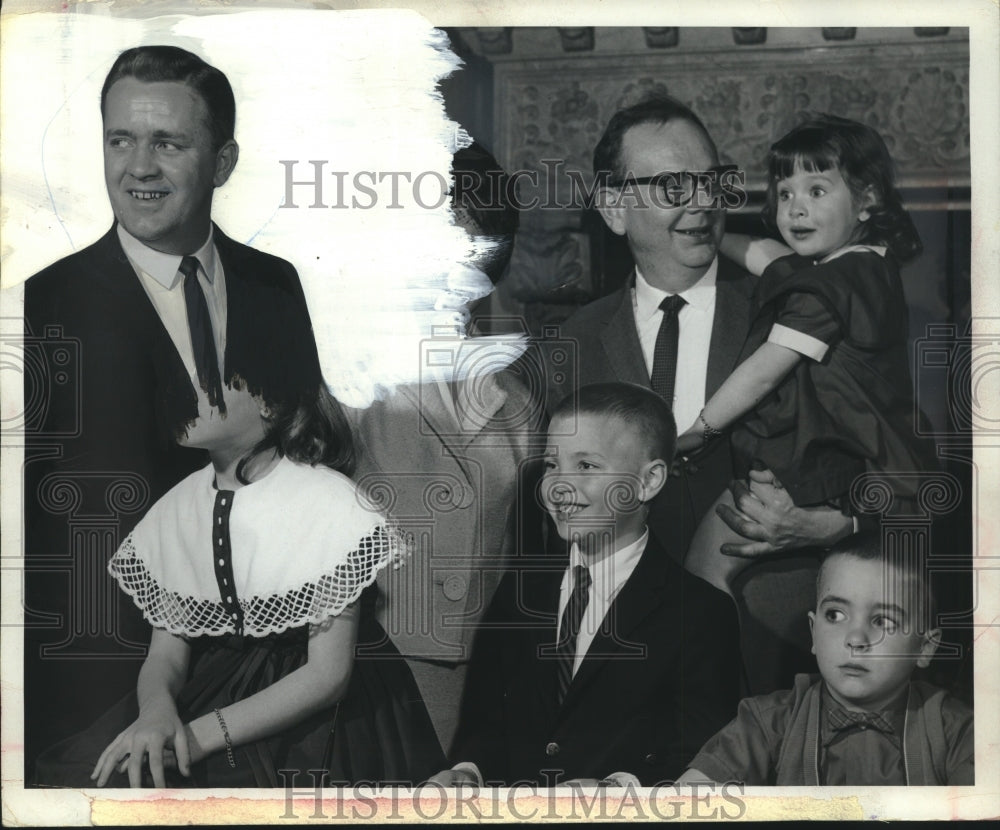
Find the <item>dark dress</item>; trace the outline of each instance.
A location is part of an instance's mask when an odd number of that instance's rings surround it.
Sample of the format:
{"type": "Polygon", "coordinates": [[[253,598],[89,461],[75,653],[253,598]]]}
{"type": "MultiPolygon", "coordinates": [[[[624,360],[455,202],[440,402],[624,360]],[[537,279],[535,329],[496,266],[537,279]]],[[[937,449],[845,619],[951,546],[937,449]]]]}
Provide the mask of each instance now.
{"type": "Polygon", "coordinates": [[[760,460],[777,475],[798,506],[844,501],[856,477],[864,473],[883,473],[886,485],[901,499],[913,498],[917,486],[913,472],[937,468],[930,442],[917,436],[908,349],[908,314],[898,270],[893,260],[866,249],[857,249],[817,265],[802,257],[790,256],[777,260],[765,271],[757,288],[754,317],[741,361],[766,341],[775,323],[808,335],[828,345],[826,354],[819,362],[805,356],[785,379],[734,431],[732,439],[737,475],[745,476],[755,458],[760,460]]]}
{"type": "MultiPolygon", "coordinates": [[[[233,747],[237,767],[231,768],[223,751],[194,765],[189,779],[172,770],[166,774],[169,787],[314,787],[311,770],[327,771],[326,785],[422,781],[447,765],[411,672],[373,615],[374,592],[364,590],[398,553],[392,533],[356,497],[351,482],[325,468],[308,468],[283,460],[262,480],[237,491],[214,491],[214,504],[180,528],[170,526],[205,499],[211,468],[194,473],[155,505],[114,557],[110,570],[154,625],[185,636],[191,647],[188,678],[175,699],[183,723],[247,698],[307,663],[308,623],[320,622],[361,597],[358,648],[348,689],[341,701],[268,738],[233,747]],[[249,556],[261,571],[270,566],[260,557],[285,531],[303,542],[295,561],[273,563],[263,582],[274,582],[271,592],[261,592],[262,582],[240,557],[241,542],[251,530],[245,522],[271,519],[282,514],[284,527],[275,528],[249,556]],[[193,594],[184,588],[206,579],[205,558],[215,575],[211,590],[193,594]],[[197,555],[181,564],[187,575],[179,574],[170,551],[179,548],[197,555]],[[324,550],[313,565],[301,562],[316,541],[324,550]],[[328,554],[340,544],[339,539],[356,538],[351,550],[328,554]],[[329,546],[322,541],[324,526],[339,525],[329,546]],[[210,548],[190,544],[209,527],[210,548]]],[[[51,748],[38,759],[35,784],[46,786],[94,786],[89,777],[103,749],[139,715],[134,691],[83,732],[51,748]]],[[[114,773],[107,786],[128,787],[127,774],[114,773]]]]}

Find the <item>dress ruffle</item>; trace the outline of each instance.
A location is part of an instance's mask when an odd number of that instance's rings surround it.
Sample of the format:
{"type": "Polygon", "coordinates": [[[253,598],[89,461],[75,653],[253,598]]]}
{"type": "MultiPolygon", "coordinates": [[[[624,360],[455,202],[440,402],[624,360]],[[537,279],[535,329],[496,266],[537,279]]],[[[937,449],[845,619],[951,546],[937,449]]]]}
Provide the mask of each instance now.
{"type": "Polygon", "coordinates": [[[354,482],[328,468],[306,466],[282,459],[266,476],[235,491],[216,490],[211,465],[191,475],[159,500],[125,540],[107,566],[109,571],[153,626],[183,636],[237,634],[261,638],[307,624],[318,624],[354,603],[383,567],[400,564],[408,549],[403,535],[358,494],[354,482]],[[225,515],[214,512],[216,501],[225,506],[225,515]]]}
{"type": "MultiPolygon", "coordinates": [[[[238,600],[243,612],[243,635],[263,637],[306,624],[319,624],[329,617],[340,613],[360,596],[362,591],[374,582],[381,568],[400,559],[405,548],[400,532],[383,525],[359,542],[357,548],[350,552],[344,562],[295,589],[261,596],[240,596],[238,600]]],[[[124,591],[131,597],[151,625],[179,635],[190,636],[233,634],[236,630],[231,614],[221,600],[201,599],[182,595],[165,587],[150,573],[130,534],[109,563],[109,570],[124,591]]]]}

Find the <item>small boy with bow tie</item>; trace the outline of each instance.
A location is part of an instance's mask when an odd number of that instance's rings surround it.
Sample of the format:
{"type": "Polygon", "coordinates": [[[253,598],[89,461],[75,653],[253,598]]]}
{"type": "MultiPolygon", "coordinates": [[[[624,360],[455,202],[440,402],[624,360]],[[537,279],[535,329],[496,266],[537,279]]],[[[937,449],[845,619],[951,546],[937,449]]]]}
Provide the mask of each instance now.
{"type": "Polygon", "coordinates": [[[837,544],[827,555],[818,574],[816,610],[808,615],[820,675],[797,675],[793,689],[743,700],[736,718],[703,746],[680,781],[741,781],[747,785],[828,786],[970,785],[974,783],[973,712],[968,706],[928,683],[911,679],[914,668],[927,668],[938,646],[941,630],[930,627],[935,615],[926,575],[912,564],[884,555],[878,537],[859,533],[837,544]]]}

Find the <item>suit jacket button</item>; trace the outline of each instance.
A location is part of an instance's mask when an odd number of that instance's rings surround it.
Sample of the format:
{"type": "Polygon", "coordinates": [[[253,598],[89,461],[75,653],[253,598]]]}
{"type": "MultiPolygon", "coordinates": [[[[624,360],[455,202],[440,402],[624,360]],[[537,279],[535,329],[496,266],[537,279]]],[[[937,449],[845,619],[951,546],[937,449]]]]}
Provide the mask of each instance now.
{"type": "Polygon", "coordinates": [[[651,765],[657,763],[657,757],[654,753],[650,753],[646,755],[645,760],[646,763],[651,765]]]}
{"type": "Polygon", "coordinates": [[[698,464],[692,463],[687,464],[687,471],[689,475],[693,475],[697,474],[700,468],[698,464]]]}
{"type": "Polygon", "coordinates": [[[553,757],[558,755],[560,751],[560,746],[555,742],[551,742],[546,745],[545,750],[547,756],[553,757]]]}
{"type": "Polygon", "coordinates": [[[465,579],[458,575],[450,575],[444,581],[442,587],[444,593],[447,598],[452,601],[456,601],[461,599],[467,594],[467,583],[465,579]]]}

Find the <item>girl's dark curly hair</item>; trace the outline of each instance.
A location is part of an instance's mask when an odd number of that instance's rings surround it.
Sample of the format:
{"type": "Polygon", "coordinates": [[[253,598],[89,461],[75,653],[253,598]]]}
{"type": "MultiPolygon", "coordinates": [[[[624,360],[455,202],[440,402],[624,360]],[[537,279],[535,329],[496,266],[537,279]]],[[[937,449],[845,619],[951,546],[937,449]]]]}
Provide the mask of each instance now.
{"type": "Polygon", "coordinates": [[[277,450],[278,454],[296,462],[314,466],[321,464],[349,476],[354,472],[356,457],[351,428],[340,404],[327,389],[322,381],[318,387],[283,401],[267,401],[266,431],[264,437],[237,466],[236,475],[244,484],[248,482],[244,475],[248,464],[259,455],[270,450],[277,450]]]}
{"type": "Polygon", "coordinates": [[[922,253],[922,243],[895,187],[893,161],[884,142],[876,130],[859,122],[827,114],[817,114],[793,129],[771,146],[768,158],[768,185],[765,206],[762,213],[764,220],[773,230],[776,226],[777,200],[777,183],[793,174],[797,163],[808,172],[820,172],[835,168],[839,170],[849,188],[856,203],[860,203],[866,191],[870,190],[875,203],[869,208],[870,218],[861,224],[855,243],[886,245],[901,264],[922,253]]]}

